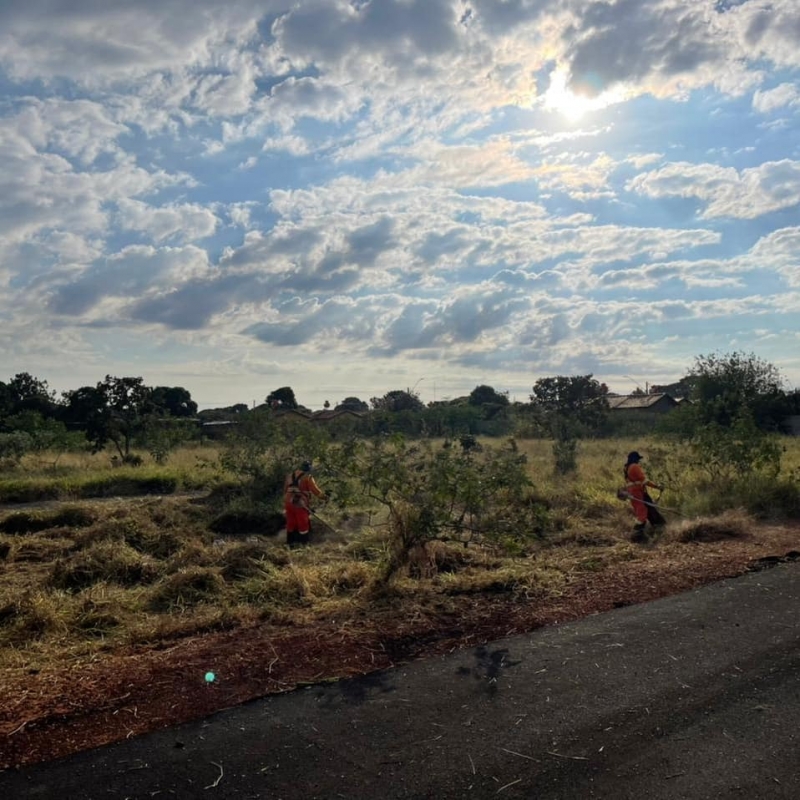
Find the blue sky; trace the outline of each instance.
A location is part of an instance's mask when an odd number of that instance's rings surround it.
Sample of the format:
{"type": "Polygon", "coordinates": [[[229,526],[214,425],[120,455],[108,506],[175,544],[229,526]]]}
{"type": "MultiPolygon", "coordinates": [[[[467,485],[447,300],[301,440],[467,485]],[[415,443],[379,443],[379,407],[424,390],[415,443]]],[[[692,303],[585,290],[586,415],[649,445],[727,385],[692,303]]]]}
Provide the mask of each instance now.
{"type": "Polygon", "coordinates": [[[258,401],[285,384],[309,407],[415,386],[424,402],[462,395],[485,383],[524,401],[538,377],[592,373],[617,392],[678,379],[688,371],[696,355],[737,350],[754,353],[779,367],[791,388],[800,385],[800,12],[796,0],[621,0],[229,0],[31,1],[0,4],[0,335],[4,380],[27,370],[60,391],[100,381],[105,374],[142,376],[148,385],[184,385],[202,407],[258,401]]]}

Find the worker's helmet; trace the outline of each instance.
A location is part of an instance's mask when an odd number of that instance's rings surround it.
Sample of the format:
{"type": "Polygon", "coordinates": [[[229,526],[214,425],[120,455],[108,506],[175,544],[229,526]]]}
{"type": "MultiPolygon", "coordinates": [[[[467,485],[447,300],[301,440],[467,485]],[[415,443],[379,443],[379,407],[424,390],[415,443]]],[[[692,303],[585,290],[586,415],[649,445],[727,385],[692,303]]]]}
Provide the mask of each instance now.
{"type": "Polygon", "coordinates": [[[300,469],[304,472],[311,472],[313,467],[312,461],[308,460],[304,460],[300,466],[300,469]]]}
{"type": "Polygon", "coordinates": [[[637,463],[643,459],[643,457],[637,451],[633,451],[628,454],[627,459],[627,464],[629,465],[635,463],[637,463]]]}

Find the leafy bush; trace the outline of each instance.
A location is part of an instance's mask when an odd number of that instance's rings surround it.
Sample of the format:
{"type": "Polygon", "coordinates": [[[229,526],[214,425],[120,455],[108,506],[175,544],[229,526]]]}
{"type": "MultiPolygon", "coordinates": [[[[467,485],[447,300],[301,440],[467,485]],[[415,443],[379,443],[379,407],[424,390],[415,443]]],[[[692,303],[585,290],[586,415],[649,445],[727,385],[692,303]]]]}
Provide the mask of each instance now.
{"type": "Polygon", "coordinates": [[[800,518],[800,484],[792,478],[785,479],[775,478],[768,476],[757,475],[740,482],[737,487],[737,495],[748,512],[761,519],[779,519],[784,518],[795,519],[800,518]]]}
{"type": "Polygon", "coordinates": [[[23,456],[33,448],[33,439],[28,433],[21,431],[15,431],[10,433],[0,433],[0,468],[6,469],[10,469],[18,466],[23,456]]]}
{"type": "Polygon", "coordinates": [[[737,476],[743,477],[759,471],[775,477],[780,469],[781,450],[776,440],[759,429],[750,415],[745,413],[738,417],[729,428],[716,423],[711,423],[698,429],[691,440],[690,445],[695,457],[695,461],[712,480],[729,480],[737,476]]]}
{"type": "Polygon", "coordinates": [[[572,438],[556,439],[553,445],[553,452],[555,472],[560,475],[568,474],[576,471],[577,467],[577,451],[578,443],[576,439],[572,438]]]}
{"type": "Polygon", "coordinates": [[[437,449],[427,442],[408,443],[401,437],[397,436],[387,440],[376,440],[367,445],[352,443],[347,451],[339,451],[340,471],[352,474],[360,483],[360,496],[383,505],[389,514],[389,544],[387,560],[381,582],[386,583],[400,570],[407,567],[412,557],[424,562],[427,543],[437,540],[478,541],[502,545],[507,537],[523,537],[531,535],[533,526],[518,523],[522,515],[517,503],[531,484],[524,465],[526,460],[514,445],[499,449],[485,447],[479,451],[473,448],[459,450],[447,445],[437,449]]]}

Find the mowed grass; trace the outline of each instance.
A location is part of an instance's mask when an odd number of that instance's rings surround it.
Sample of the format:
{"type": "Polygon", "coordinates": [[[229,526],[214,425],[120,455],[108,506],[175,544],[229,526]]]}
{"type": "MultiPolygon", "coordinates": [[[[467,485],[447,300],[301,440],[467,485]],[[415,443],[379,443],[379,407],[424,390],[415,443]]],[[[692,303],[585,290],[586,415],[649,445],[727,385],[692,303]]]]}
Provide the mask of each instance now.
{"type": "MultiPolygon", "coordinates": [[[[303,625],[319,620],[369,614],[376,604],[396,604],[409,614],[456,613],[463,597],[503,594],[521,603],[556,598],[577,578],[627,563],[664,558],[673,564],[693,557],[691,548],[742,536],[753,521],[744,490],[709,485],[700,465],[690,464],[682,453],[650,441],[581,441],[576,474],[554,474],[551,441],[518,441],[535,493],[547,505],[548,533],[511,554],[498,547],[437,542],[413,554],[407,570],[386,587],[379,581],[390,550],[389,531],[379,514],[351,508],[347,514],[326,508],[312,547],[289,551],[280,535],[221,536],[210,529],[216,511],[199,497],[145,496],[106,500],[76,500],[65,505],[0,512],[0,668],[39,669],[137,644],[152,644],[262,622],[303,625]],[[646,471],[656,482],[668,484],[661,501],[673,509],[667,530],[644,547],[630,542],[631,511],[614,493],[622,483],[622,463],[631,448],[644,453],[646,471]],[[727,502],[726,516],[712,509],[727,502]]],[[[165,467],[147,464],[132,473],[152,477],[171,469],[181,478],[180,486],[209,487],[229,477],[217,471],[215,450],[185,449],[165,467]]],[[[72,487],[129,473],[94,460],[61,465],[71,471],[56,475],[19,475],[5,480],[65,481],[72,487]]],[[[750,501],[773,497],[757,515],[766,517],[797,502],[790,483],[752,480],[750,501]],[[782,507],[769,492],[777,485],[785,495],[782,507]]],[[[785,440],[788,475],[800,465],[800,447],[795,440],[785,440]]]]}

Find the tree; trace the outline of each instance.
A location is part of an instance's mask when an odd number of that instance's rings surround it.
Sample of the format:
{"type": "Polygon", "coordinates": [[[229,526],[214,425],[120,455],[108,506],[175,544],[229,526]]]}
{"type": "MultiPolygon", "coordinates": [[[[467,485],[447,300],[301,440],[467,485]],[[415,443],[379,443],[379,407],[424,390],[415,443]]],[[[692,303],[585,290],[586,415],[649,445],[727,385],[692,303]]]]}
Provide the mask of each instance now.
{"type": "Polygon", "coordinates": [[[423,410],[424,406],[417,394],[407,390],[392,390],[383,396],[371,398],[370,403],[375,411],[381,411],[398,412],[407,411],[419,411],[423,410]]]}
{"type": "Polygon", "coordinates": [[[47,381],[38,379],[26,372],[22,372],[15,375],[6,385],[5,393],[11,404],[11,413],[18,413],[24,411],[32,411],[40,413],[43,417],[52,417],[56,414],[55,394],[49,387],[47,381]]]}
{"type": "Polygon", "coordinates": [[[365,402],[356,397],[347,397],[342,402],[335,406],[335,410],[347,410],[361,413],[369,411],[369,405],[365,402]]]}
{"type": "Polygon", "coordinates": [[[588,375],[581,376],[558,376],[539,379],[534,386],[531,398],[534,410],[539,419],[539,423],[545,430],[549,429],[554,439],[553,451],[555,471],[561,474],[572,472],[577,468],[577,436],[587,429],[596,429],[602,424],[608,412],[608,387],[588,375]]]}
{"type": "Polygon", "coordinates": [[[279,407],[293,409],[297,409],[298,405],[293,390],[287,386],[276,389],[266,397],[266,403],[271,407],[279,407]]]}
{"type": "Polygon", "coordinates": [[[13,409],[13,397],[12,392],[8,385],[4,382],[0,381],[0,422],[8,414],[12,413],[13,409]]]}
{"type": "Polygon", "coordinates": [[[144,431],[148,415],[153,412],[152,389],[144,385],[142,378],[127,377],[119,378],[108,375],[94,387],[83,387],[65,395],[67,419],[85,430],[87,439],[92,443],[95,452],[102,450],[108,442],[113,443],[121,459],[126,462],[131,461],[130,450],[133,439],[144,431]]]}
{"type": "Polygon", "coordinates": [[[510,403],[507,394],[503,394],[496,392],[494,388],[487,385],[479,385],[470,393],[468,401],[470,405],[479,406],[490,404],[502,406],[506,406],[510,403]]]}
{"type": "Polygon", "coordinates": [[[352,476],[360,485],[357,493],[361,503],[373,500],[388,510],[388,554],[377,584],[385,585],[401,570],[408,569],[412,575],[419,575],[419,564],[429,564],[432,571],[437,567],[427,547],[433,540],[458,541],[466,545],[472,542],[506,548],[511,552],[523,552],[527,541],[543,534],[549,522],[546,511],[535,499],[525,465],[527,459],[512,446],[500,449],[468,447],[455,448],[448,444],[438,448],[428,441],[409,443],[400,435],[378,438],[369,444],[355,443],[342,450],[339,471],[352,476]]]}
{"type": "Polygon", "coordinates": [[[471,406],[480,408],[483,418],[487,420],[492,420],[502,414],[509,407],[509,402],[507,394],[502,394],[495,391],[494,388],[487,385],[479,385],[469,394],[468,403],[471,406]]]}
{"type": "Polygon", "coordinates": [[[782,388],[783,380],[776,366],[754,355],[735,351],[728,354],[698,355],[690,374],[693,383],[692,400],[695,405],[699,419],[703,424],[715,423],[723,427],[730,427],[744,415],[750,415],[759,427],[767,429],[777,429],[785,413],[786,398],[782,388]]]}
{"type": "Polygon", "coordinates": [[[588,374],[581,376],[558,376],[539,379],[533,387],[533,392],[530,398],[536,410],[550,418],[551,422],[556,422],[561,426],[567,425],[572,428],[577,424],[581,426],[595,427],[602,422],[608,412],[608,387],[588,374]]]}
{"type": "Polygon", "coordinates": [[[192,400],[190,392],[182,387],[173,387],[159,386],[152,389],[152,402],[155,408],[162,410],[171,416],[176,417],[194,417],[197,413],[197,404],[192,400]]]}

